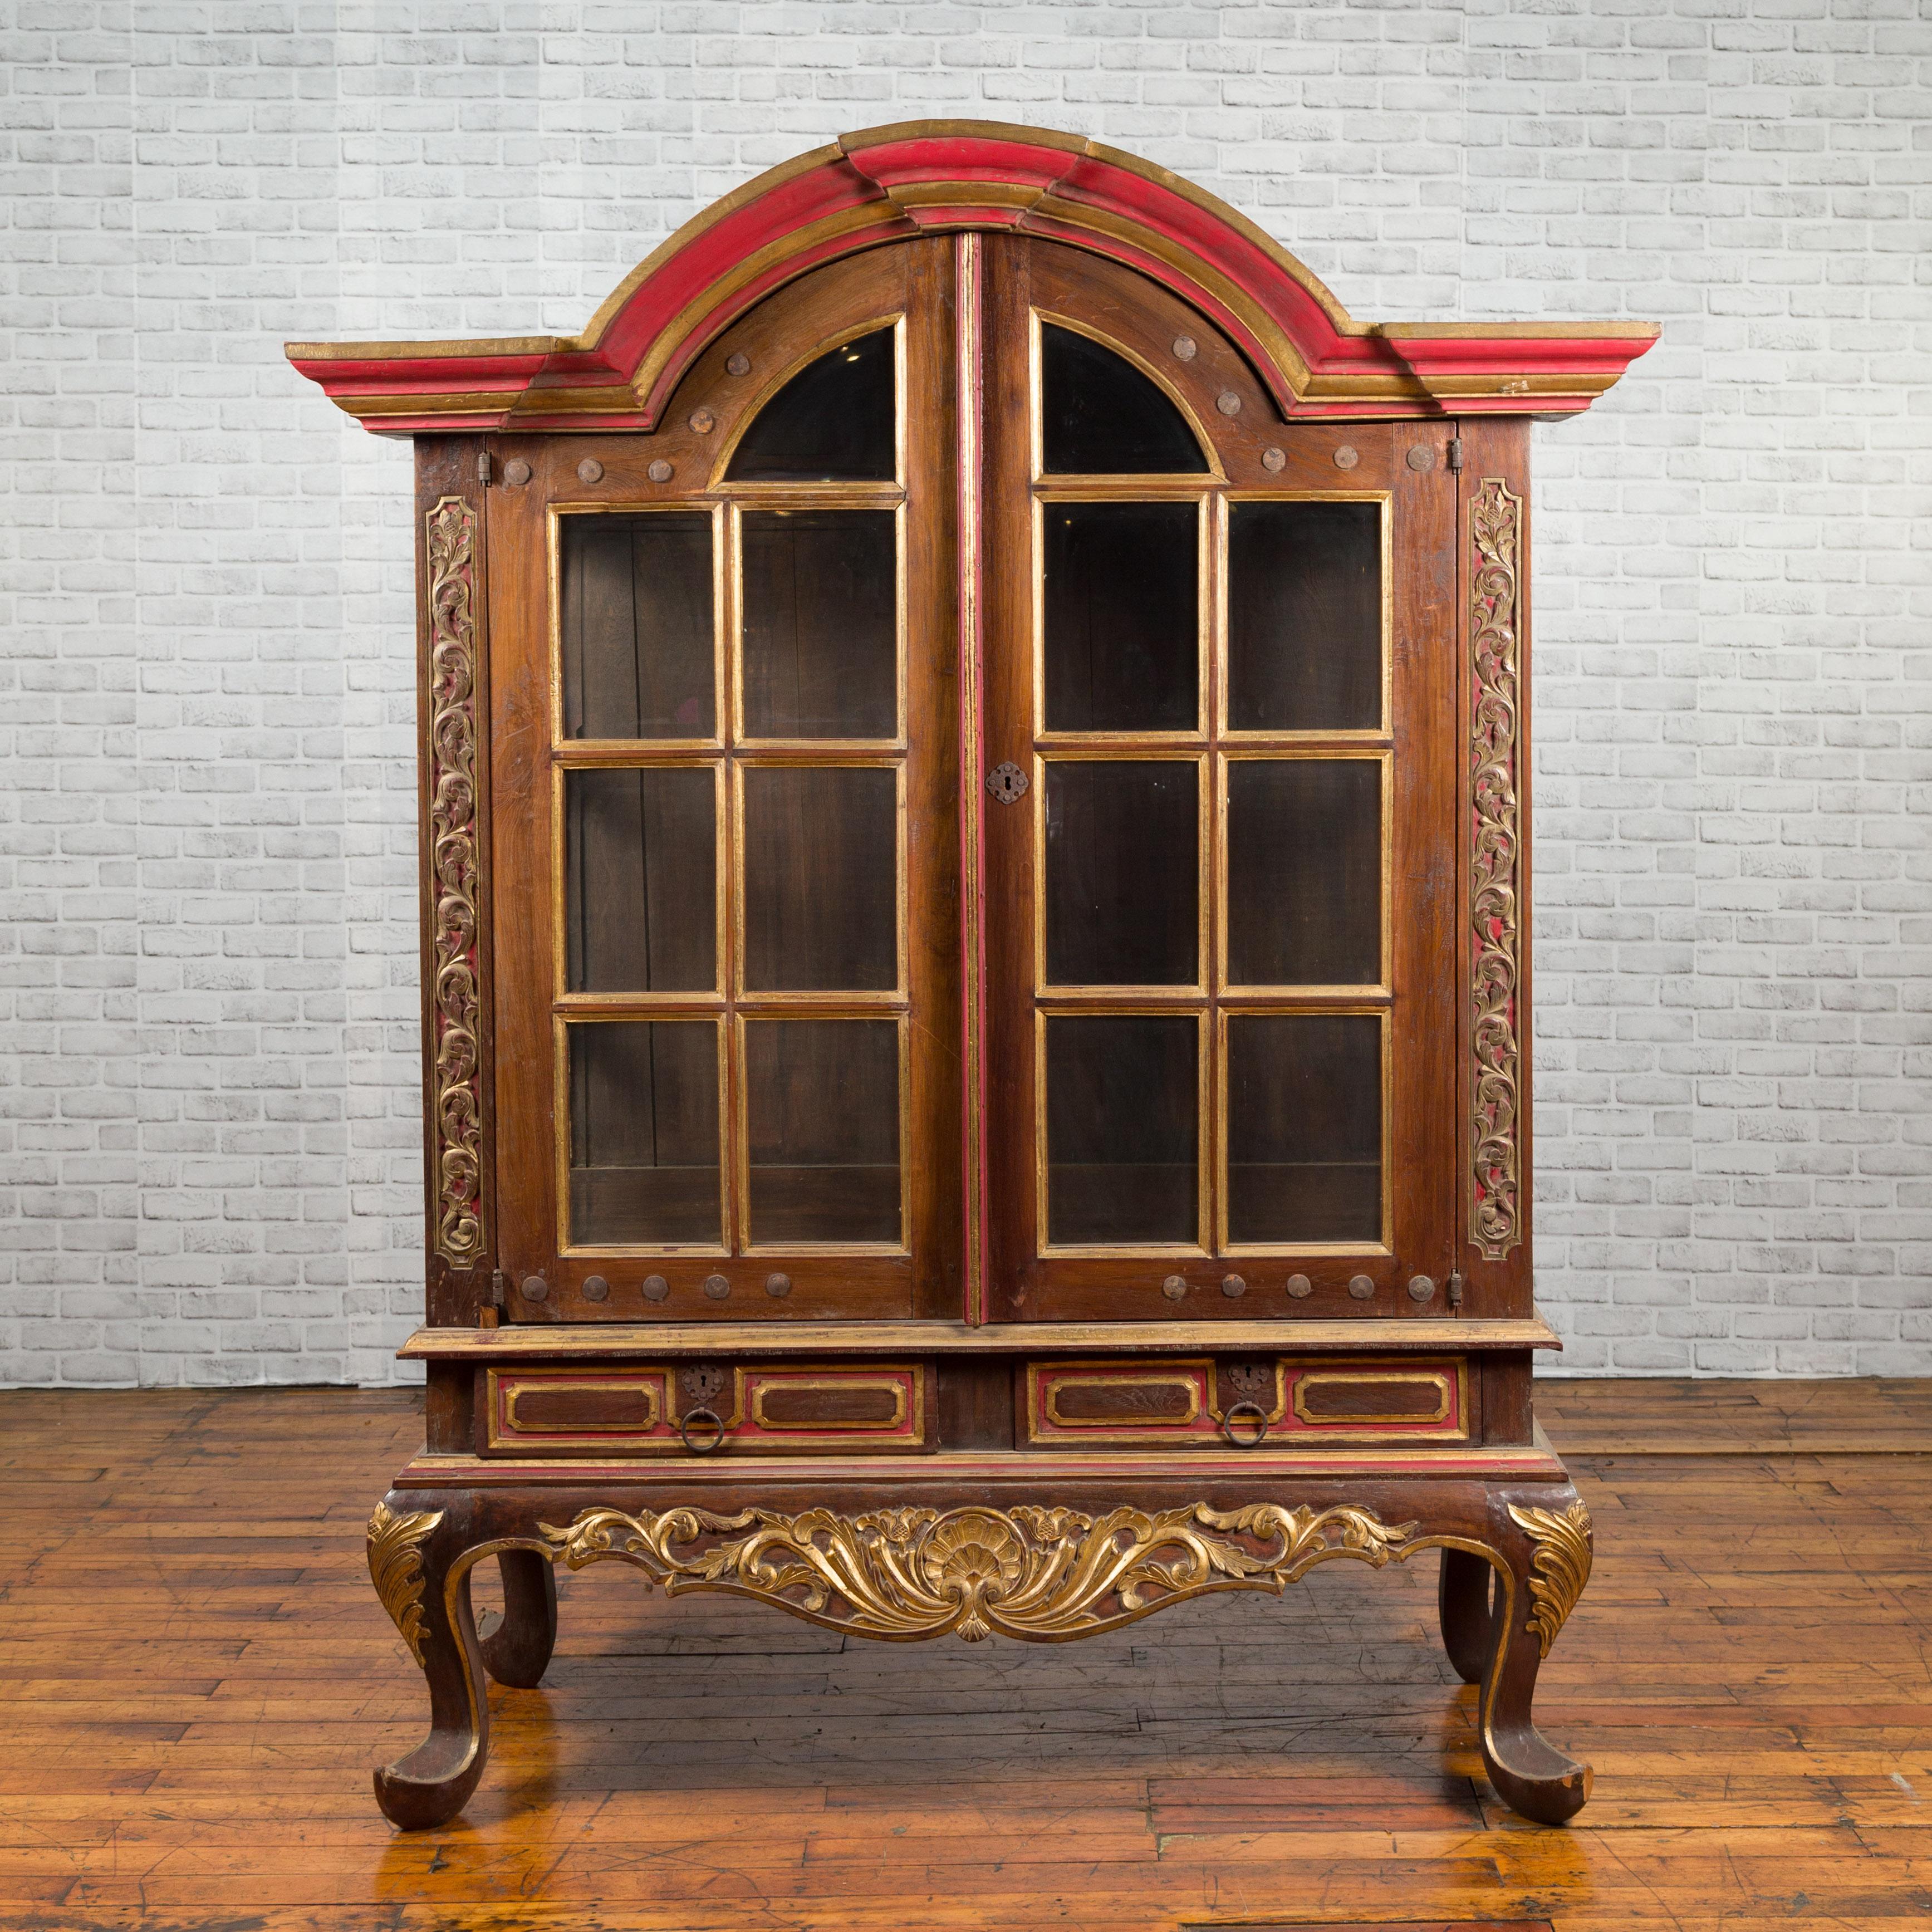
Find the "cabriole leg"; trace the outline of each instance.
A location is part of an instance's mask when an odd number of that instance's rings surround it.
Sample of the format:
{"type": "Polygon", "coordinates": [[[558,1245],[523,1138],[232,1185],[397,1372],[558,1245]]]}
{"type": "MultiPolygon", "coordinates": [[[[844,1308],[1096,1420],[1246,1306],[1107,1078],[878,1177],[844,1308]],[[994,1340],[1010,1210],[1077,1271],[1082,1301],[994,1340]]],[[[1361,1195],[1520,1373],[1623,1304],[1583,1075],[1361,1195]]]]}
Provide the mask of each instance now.
{"type": "Polygon", "coordinates": [[[1492,1569],[1485,1558],[1468,1551],[1446,1548],[1442,1552],[1438,1592],[1439,1620],[1443,1641],[1450,1661],[1465,1682],[1481,1683],[1494,1648],[1491,1601],[1492,1569]]]}
{"type": "Polygon", "coordinates": [[[1592,1770],[1550,1745],[1534,1726],[1532,1708],[1539,1668],[1588,1578],[1592,1558],[1590,1518],[1585,1506],[1568,1486],[1539,1491],[1519,1501],[1499,1498],[1492,1528],[1508,1568],[1492,1626],[1494,1647],[1482,1697],[1481,1747],[1488,1774],[1500,1796],[1520,1814],[1543,1823],[1560,1824],[1574,1815],[1590,1796],[1592,1770]]]}
{"type": "Polygon", "coordinates": [[[503,1591],[504,1610],[500,1621],[493,1621],[481,1636],[480,1650],[484,1666],[495,1682],[511,1688],[533,1689],[539,1686],[554,1651],[557,1627],[556,1594],[553,1564],[546,1556],[530,1550],[500,1551],[498,1559],[503,1591]]]}
{"type": "Polygon", "coordinates": [[[374,1774],[375,1794],[383,1814],[400,1829],[418,1829],[442,1826],[462,1809],[480,1779],[488,1753],[488,1711],[466,1567],[449,1590],[450,1571],[461,1565],[466,1546],[455,1513],[400,1508],[394,1496],[379,1506],[370,1524],[368,1551],[371,1576],[379,1596],[424,1672],[430,1693],[431,1726],[427,1738],[404,1759],[374,1774]]]}

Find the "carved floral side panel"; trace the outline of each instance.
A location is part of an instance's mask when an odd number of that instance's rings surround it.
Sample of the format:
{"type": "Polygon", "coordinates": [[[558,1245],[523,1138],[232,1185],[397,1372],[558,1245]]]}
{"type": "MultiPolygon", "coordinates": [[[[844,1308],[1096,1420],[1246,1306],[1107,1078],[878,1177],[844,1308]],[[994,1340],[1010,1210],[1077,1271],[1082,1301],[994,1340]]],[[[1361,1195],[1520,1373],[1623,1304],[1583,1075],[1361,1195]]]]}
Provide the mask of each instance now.
{"type": "Polygon", "coordinates": [[[1521,834],[1519,769],[1521,739],[1520,618],[1522,502],[1499,477],[1481,479],[1470,512],[1470,625],[1472,682],[1471,736],[1472,1108],[1468,1235],[1486,1260],[1499,1261],[1521,1242],[1519,996],[1520,967],[1521,834]]]}
{"type": "Polygon", "coordinates": [[[431,920],[430,1046],[433,1088],[430,1126],[434,1252],[454,1268],[471,1268],[484,1258],[488,1246],[482,1188],[478,932],[477,516],[465,500],[450,495],[426,513],[431,920]]]}

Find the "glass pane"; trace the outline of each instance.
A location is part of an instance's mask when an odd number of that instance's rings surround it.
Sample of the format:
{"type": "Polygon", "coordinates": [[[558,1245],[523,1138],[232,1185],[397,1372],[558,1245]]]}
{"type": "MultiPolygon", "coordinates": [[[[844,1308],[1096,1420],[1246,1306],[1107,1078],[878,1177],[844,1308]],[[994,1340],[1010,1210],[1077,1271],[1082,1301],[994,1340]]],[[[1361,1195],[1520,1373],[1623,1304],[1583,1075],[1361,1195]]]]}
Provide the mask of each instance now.
{"type": "Polygon", "coordinates": [[[1234,1243],[1378,1242],[1382,1234],[1382,1022],[1372,1015],[1235,1016],[1228,1021],[1228,1238],[1234,1243]]]}
{"type": "Polygon", "coordinates": [[[1048,1240],[1053,1244],[1194,1244],[1198,1240],[1197,1096],[1198,1022],[1192,1018],[1125,1015],[1119,1017],[1054,1017],[1047,1021],[1048,1240]]]}
{"type": "Polygon", "coordinates": [[[716,735],[712,521],[707,514],[664,514],[643,516],[572,516],[561,525],[563,730],[566,738],[709,738],[716,735]]]}
{"type": "Polygon", "coordinates": [[[742,655],[742,713],[747,736],[892,739],[898,729],[896,536],[893,512],[864,510],[745,513],[742,520],[743,636],[742,655]]]}
{"type": "Polygon", "coordinates": [[[893,331],[889,326],[861,336],[818,358],[785,383],[754,418],[734,453],[727,475],[734,482],[862,480],[890,481],[896,477],[893,331]]]}
{"type": "Polygon", "coordinates": [[[1376,985],[1380,982],[1382,905],[1382,766],[1376,760],[1229,760],[1228,774],[1228,974],[1235,985],[1376,985]]]}
{"type": "Polygon", "coordinates": [[[874,768],[754,766],[744,769],[744,986],[751,991],[877,991],[897,987],[897,785],[894,770],[874,768]]]}
{"type": "Polygon", "coordinates": [[[1055,761],[1046,766],[1046,979],[1055,985],[1192,985],[1198,982],[1198,768],[1192,763],[1055,761]]]}
{"type": "Polygon", "coordinates": [[[719,1245],[722,1240],[717,1027],[706,1022],[596,1024],[570,1028],[570,1229],[576,1244],[719,1245]]]}
{"type": "Polygon", "coordinates": [[[898,1242],[900,1235],[898,1029],[894,1020],[748,1020],[744,1028],[749,1168],[750,1237],[754,1244],[772,1246],[824,1242],[898,1242]]]}
{"type": "Polygon", "coordinates": [[[1093,475],[1204,472],[1208,467],[1195,436],[1179,409],[1160,388],[1124,356],[1075,332],[1046,323],[1042,328],[1043,468],[1049,474],[1093,475]]]}
{"type": "Polygon", "coordinates": [[[1379,728],[1382,723],[1382,598],[1380,506],[1368,502],[1248,502],[1231,506],[1229,534],[1229,722],[1238,730],[1301,730],[1379,728]]]}
{"type": "Polygon", "coordinates": [[[1192,503],[1048,504],[1045,506],[1045,689],[1046,729],[1054,731],[1193,730],[1198,718],[1198,512],[1192,503]]]}
{"type": "Polygon", "coordinates": [[[566,777],[567,985],[572,992],[707,991],[716,986],[715,779],[710,768],[575,770],[566,777]]]}

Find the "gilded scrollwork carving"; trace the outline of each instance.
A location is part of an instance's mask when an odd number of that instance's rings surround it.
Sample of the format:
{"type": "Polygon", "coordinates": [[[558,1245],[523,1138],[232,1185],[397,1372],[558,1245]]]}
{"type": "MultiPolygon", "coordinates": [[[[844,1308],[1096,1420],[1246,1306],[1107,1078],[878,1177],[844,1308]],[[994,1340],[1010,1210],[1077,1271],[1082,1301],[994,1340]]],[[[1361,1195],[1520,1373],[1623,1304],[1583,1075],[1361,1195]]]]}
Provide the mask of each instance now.
{"type": "Polygon", "coordinates": [[[475,1267],[488,1247],[482,1191],[477,797],[476,512],[463,497],[444,496],[426,516],[430,771],[430,835],[433,886],[432,1040],[434,1094],[431,1112],[436,1252],[454,1268],[475,1267]]]}
{"type": "Polygon", "coordinates": [[[1472,556],[1470,623],[1473,688],[1471,735],[1472,989],[1472,1075],[1468,1235],[1486,1260],[1500,1260],[1522,1241],[1519,1132],[1521,826],[1518,775],[1520,739],[1520,560],[1522,503],[1499,477],[1482,478],[1471,508],[1472,556]]]}
{"type": "Polygon", "coordinates": [[[385,1503],[378,1503],[368,1526],[367,1556],[371,1578],[380,1599],[419,1666],[423,1664],[424,1612],[422,1606],[424,1586],[421,1546],[442,1520],[442,1512],[394,1512],[385,1503]]]}
{"type": "Polygon", "coordinates": [[[632,1515],[609,1507],[584,1510],[568,1526],[538,1526],[555,1557],[573,1569],[605,1558],[631,1562],[670,1594],[705,1588],[752,1595],[827,1627],[898,1640],[956,1633],[968,1642],[996,1634],[1037,1640],[1067,1640],[1118,1627],[1187,1597],[1232,1588],[1280,1590],[1318,1562],[1347,1556],[1379,1567],[1403,1556],[1416,1526],[1388,1526],[1370,1510],[1346,1504],[1320,1510],[1260,1504],[1224,1512],[1202,1502],[1154,1513],[1124,1506],[1096,1517],[1060,1506],[892,1508],[848,1516],[820,1508],[790,1516],[754,1508],[726,1516],[692,1506],[632,1515]]]}
{"type": "Polygon", "coordinates": [[[1588,1580],[1592,1564],[1592,1524],[1586,1505],[1579,1498],[1560,1511],[1509,1504],[1510,1519],[1528,1534],[1534,1545],[1528,1584],[1532,1604],[1526,1627],[1538,1637],[1541,1655],[1546,1657],[1588,1580]]]}

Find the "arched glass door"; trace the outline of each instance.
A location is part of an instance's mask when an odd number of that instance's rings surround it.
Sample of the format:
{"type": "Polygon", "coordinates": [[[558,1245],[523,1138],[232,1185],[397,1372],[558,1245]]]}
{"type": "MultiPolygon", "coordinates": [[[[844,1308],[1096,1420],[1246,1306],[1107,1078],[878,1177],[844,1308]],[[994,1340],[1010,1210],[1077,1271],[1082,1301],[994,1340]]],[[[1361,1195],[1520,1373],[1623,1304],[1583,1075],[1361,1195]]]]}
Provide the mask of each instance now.
{"type": "Polygon", "coordinates": [[[509,1298],[520,1317],[734,1320],[934,1315],[956,1311],[959,1268],[958,1124],[958,1040],[957,744],[950,242],[881,251],[818,273],[775,296],[700,359],[657,436],[532,438],[518,446],[535,472],[491,536],[517,620],[501,661],[496,726],[500,928],[499,1003],[520,1051],[498,1057],[498,1129],[516,1180],[502,1216],[509,1268],[542,1278],[543,1299],[509,1298]]]}
{"type": "Polygon", "coordinates": [[[982,795],[988,1114],[985,1134],[987,1312],[993,1318],[1244,1318],[1292,1310],[1394,1313],[1406,1271],[1448,1271],[1449,949],[1424,939],[1454,884],[1445,866],[1453,620],[1442,574],[1450,552],[1454,480],[1400,465],[1390,425],[1285,427],[1232,345],[1170,296],[1130,272],[1052,244],[1004,236],[986,243],[985,761],[1010,775],[982,795]]]}

